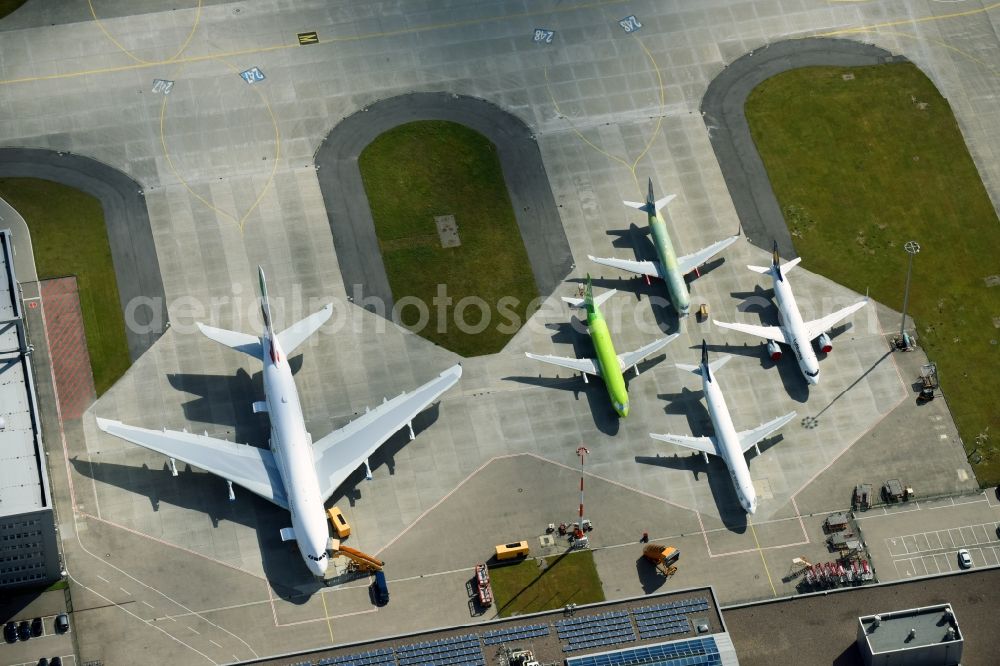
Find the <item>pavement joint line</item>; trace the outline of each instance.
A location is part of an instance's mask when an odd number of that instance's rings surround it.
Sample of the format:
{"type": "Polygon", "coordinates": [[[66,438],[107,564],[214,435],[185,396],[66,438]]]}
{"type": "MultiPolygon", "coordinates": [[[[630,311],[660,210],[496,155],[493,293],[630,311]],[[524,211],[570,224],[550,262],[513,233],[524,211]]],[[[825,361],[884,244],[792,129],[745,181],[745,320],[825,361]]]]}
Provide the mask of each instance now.
{"type": "MultiPolygon", "coordinates": [[[[242,216],[237,219],[236,214],[231,214],[219,208],[196,192],[178,170],[174,164],[167,147],[165,128],[166,112],[169,96],[164,94],[160,109],[160,121],[159,125],[160,141],[169,169],[191,195],[215,213],[231,220],[238,228],[242,237],[247,218],[256,210],[273,183],[281,156],[281,138],[278,120],[262,87],[255,86],[254,91],[264,106],[271,121],[274,131],[275,154],[271,162],[271,171],[255,200],[242,216]]],[[[239,69],[227,61],[222,57],[218,57],[220,61],[234,73],[239,74],[239,69]]],[[[179,76],[185,65],[181,65],[173,76],[179,76]]]]}
{"type": "Polygon", "coordinates": [[[756,532],[752,522],[748,517],[747,523],[753,536],[755,542],[766,574],[768,579],[769,584],[772,590],[772,595],[777,597],[777,593],[762,550],[760,547],[756,532]]]}
{"type": "Polygon", "coordinates": [[[974,9],[948,14],[926,16],[886,22],[835,30],[816,34],[817,37],[829,37],[854,33],[876,31],[882,28],[904,25],[914,26],[919,23],[934,22],[952,18],[959,18],[980,13],[987,13],[991,10],[1000,7],[1000,3],[995,3],[990,5],[974,9]]]}
{"type": "Polygon", "coordinates": [[[336,644],[333,634],[332,629],[332,625],[330,621],[330,617],[327,605],[325,598],[325,590],[320,590],[319,594],[321,598],[323,607],[324,614],[324,618],[326,621],[327,626],[331,644],[336,644]]]}
{"type": "Polygon", "coordinates": [[[96,590],[85,585],[69,574],[69,578],[79,586],[93,593],[113,606],[126,613],[142,623],[159,631],[170,638],[193,651],[204,658],[212,664],[218,664],[213,659],[193,646],[174,636],[162,628],[143,618],[122,605],[113,601],[96,590]]]}
{"type": "MultiPolygon", "coordinates": [[[[377,609],[373,608],[368,610],[358,611],[329,616],[328,620],[334,620],[361,615],[377,613],[377,609]]],[[[280,623],[275,626],[279,628],[297,626],[324,621],[320,616],[315,618],[309,619],[286,623],[280,623]]]]}
{"type": "Polygon", "coordinates": [[[195,18],[191,29],[187,37],[178,50],[174,55],[167,59],[159,62],[149,61],[138,57],[114,38],[97,15],[92,0],[87,0],[89,9],[95,23],[108,40],[123,52],[137,62],[145,64],[167,64],[176,60],[186,49],[189,45],[200,23],[203,0],[198,0],[195,18]]]}
{"type": "Polygon", "coordinates": [[[162,545],[173,548],[188,553],[217,564],[222,565],[244,574],[266,581],[266,579],[256,574],[221,560],[219,560],[153,536],[144,533],[134,529],[88,513],[82,510],[77,510],[80,516],[103,523],[110,526],[156,542],[162,545]]]}
{"type": "MultiPolygon", "coordinates": [[[[563,7],[548,8],[541,10],[529,11],[411,27],[392,30],[329,38],[317,41],[321,45],[325,45],[372,40],[433,31],[451,29],[480,24],[559,14],[623,4],[628,0],[596,0],[596,1],[563,7]]],[[[293,43],[234,50],[226,52],[161,61],[154,61],[71,72],[0,80],[0,86],[22,83],[73,78],[82,76],[138,70],[171,64],[190,64],[218,58],[228,58],[301,48],[297,40],[293,43]]]]}

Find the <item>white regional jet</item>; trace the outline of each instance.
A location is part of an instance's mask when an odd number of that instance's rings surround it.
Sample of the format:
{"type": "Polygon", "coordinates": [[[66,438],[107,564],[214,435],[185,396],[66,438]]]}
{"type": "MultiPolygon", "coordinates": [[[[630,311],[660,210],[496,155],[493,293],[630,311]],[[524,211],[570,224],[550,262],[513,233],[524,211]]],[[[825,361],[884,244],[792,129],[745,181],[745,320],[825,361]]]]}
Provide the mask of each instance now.
{"type": "Polygon", "coordinates": [[[678,368],[702,376],[703,391],[714,430],[714,436],[698,437],[649,433],[652,438],[702,452],[707,464],[709,454],[720,456],[726,464],[740,503],[747,513],[753,514],[757,507],[756,496],[744,454],[749,448],[754,447],[759,455],[758,443],[772,434],[796,416],[795,411],[761,425],[752,430],[736,432],[724,397],[712,374],[724,365],[732,356],[722,356],[712,363],[708,362],[707,344],[703,340],[701,365],[697,366],[676,364],[678,368]]]}
{"type": "Polygon", "coordinates": [[[269,450],[185,432],[149,430],[98,417],[97,424],[103,431],[170,457],[171,470],[176,474],[175,458],[227,479],[230,500],[235,499],[232,489],[233,482],[289,511],[292,525],[281,530],[282,541],[295,540],[308,570],[317,577],[323,577],[327,567],[328,528],[323,504],[346,478],[364,463],[368,479],[372,478],[367,458],[398,430],[407,425],[413,438],[412,419],[458,381],[463,369],[457,364],[411,393],[403,393],[314,443],[305,426],[301,406],[287,356],[330,318],[332,311],[331,304],[276,335],[273,330],[263,271],[259,268],[262,313],[265,329],[261,338],[198,324],[205,336],[263,361],[264,401],[253,403],[253,412],[268,412],[271,428],[269,450]]]}
{"type": "Polygon", "coordinates": [[[796,258],[781,266],[775,241],[771,267],[747,266],[750,270],[771,276],[781,322],[779,326],[765,326],[735,323],[725,323],[712,320],[718,326],[751,334],[767,340],[767,350],[773,360],[777,361],[782,357],[777,342],[789,345],[797,359],[801,372],[809,384],[816,385],[819,380],[819,364],[811,342],[816,339],[822,353],[832,352],[832,344],[828,331],[839,322],[867,304],[868,298],[819,319],[804,323],[790,285],[785,276],[802,258],[796,258]]]}

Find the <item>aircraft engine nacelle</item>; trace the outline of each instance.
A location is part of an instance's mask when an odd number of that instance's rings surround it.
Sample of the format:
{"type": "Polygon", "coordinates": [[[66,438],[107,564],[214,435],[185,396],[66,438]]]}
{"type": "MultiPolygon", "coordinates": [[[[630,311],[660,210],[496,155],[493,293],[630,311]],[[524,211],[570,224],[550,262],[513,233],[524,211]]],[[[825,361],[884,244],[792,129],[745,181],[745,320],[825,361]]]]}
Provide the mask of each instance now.
{"type": "Polygon", "coordinates": [[[767,345],[767,351],[770,356],[771,360],[777,362],[782,357],[782,352],[778,344],[773,340],[768,340],[767,345]]]}
{"type": "Polygon", "coordinates": [[[822,333],[817,340],[818,346],[821,352],[826,353],[830,353],[832,350],[832,341],[827,333],[822,333]]]}

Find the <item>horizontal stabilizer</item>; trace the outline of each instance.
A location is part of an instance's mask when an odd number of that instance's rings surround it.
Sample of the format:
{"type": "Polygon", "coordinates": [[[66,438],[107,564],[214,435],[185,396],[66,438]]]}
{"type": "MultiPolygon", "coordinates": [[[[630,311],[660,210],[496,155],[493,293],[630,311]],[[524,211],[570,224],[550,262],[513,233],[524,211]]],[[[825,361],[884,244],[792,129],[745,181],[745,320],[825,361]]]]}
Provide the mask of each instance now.
{"type": "Polygon", "coordinates": [[[678,196],[676,195],[672,194],[655,201],[655,208],[651,211],[648,203],[644,202],[622,201],[626,206],[652,214],[663,209],[667,205],[678,196]]]}
{"type": "Polygon", "coordinates": [[[280,534],[282,542],[292,541],[296,541],[297,539],[295,532],[293,527],[285,527],[280,530],[280,534]]]}
{"type": "Polygon", "coordinates": [[[764,267],[753,265],[748,265],[747,268],[755,272],[762,274],[766,274],[771,271],[771,267],[764,267]]]}
{"type": "Polygon", "coordinates": [[[207,337],[221,344],[259,359],[263,358],[262,348],[259,338],[251,335],[233,331],[208,326],[199,322],[197,325],[202,333],[207,337]]]}
{"type": "Polygon", "coordinates": [[[286,354],[290,354],[303,342],[319,329],[332,315],[332,304],[328,304],[319,311],[303,319],[281,332],[277,336],[281,348],[286,354]]]}
{"type": "MultiPolygon", "coordinates": [[[[593,298],[594,307],[599,307],[616,293],[618,290],[612,289],[593,298]]],[[[562,297],[563,301],[574,307],[581,308],[585,307],[585,299],[581,298],[562,297]]]]}
{"type": "Polygon", "coordinates": [[[801,260],[801,257],[797,257],[791,260],[786,263],[781,265],[781,267],[783,274],[787,274],[793,268],[799,264],[801,260]]]}
{"type": "MultiPolygon", "coordinates": [[[[734,356],[730,355],[723,355],[709,363],[710,374],[715,372],[729,361],[734,356]]],[[[701,376],[702,374],[701,365],[678,364],[675,364],[677,368],[701,376]]]]}

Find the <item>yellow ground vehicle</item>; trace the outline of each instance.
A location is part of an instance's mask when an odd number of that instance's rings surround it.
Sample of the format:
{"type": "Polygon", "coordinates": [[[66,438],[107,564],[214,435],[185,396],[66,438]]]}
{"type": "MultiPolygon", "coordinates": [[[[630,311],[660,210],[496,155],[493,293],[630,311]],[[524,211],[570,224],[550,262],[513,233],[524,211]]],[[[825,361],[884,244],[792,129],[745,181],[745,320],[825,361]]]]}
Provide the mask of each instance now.
{"type": "Polygon", "coordinates": [[[335,506],[327,510],[327,513],[329,520],[333,526],[338,538],[341,539],[347,538],[351,533],[351,528],[338,507],[335,506]]]}
{"type": "Polygon", "coordinates": [[[525,558],[529,553],[528,541],[520,541],[511,543],[496,545],[495,550],[496,559],[499,561],[509,560],[517,558],[525,558]]]}
{"type": "Polygon", "coordinates": [[[656,544],[649,544],[644,547],[643,554],[644,558],[654,564],[658,571],[667,577],[672,576],[677,570],[676,563],[680,555],[680,551],[674,547],[656,544]]]}

